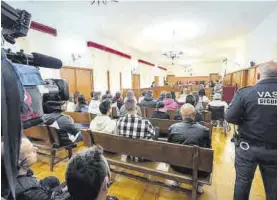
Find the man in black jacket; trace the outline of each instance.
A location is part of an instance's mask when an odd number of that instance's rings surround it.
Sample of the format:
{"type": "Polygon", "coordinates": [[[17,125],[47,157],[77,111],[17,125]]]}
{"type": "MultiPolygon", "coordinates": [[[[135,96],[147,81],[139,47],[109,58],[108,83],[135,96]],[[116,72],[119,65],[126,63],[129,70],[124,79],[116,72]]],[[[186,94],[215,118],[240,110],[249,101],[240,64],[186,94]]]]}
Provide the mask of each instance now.
{"type": "MultiPolygon", "coordinates": [[[[211,148],[211,141],[210,136],[209,129],[196,122],[195,121],[196,112],[194,107],[190,104],[187,103],[182,106],[180,110],[182,117],[183,121],[179,123],[174,124],[169,127],[169,133],[168,142],[173,143],[188,145],[195,145],[206,148],[211,148]]],[[[187,174],[192,174],[192,170],[190,169],[174,166],[172,166],[173,169],[179,172],[187,174]]],[[[201,185],[199,185],[197,190],[199,194],[204,192],[201,185]]],[[[199,175],[202,176],[208,176],[209,174],[199,171],[199,175]]]]}
{"type": "Polygon", "coordinates": [[[234,200],[240,200],[249,199],[249,195],[252,182],[257,166],[259,166],[264,184],[267,200],[277,200],[277,62],[272,61],[259,66],[261,80],[254,86],[242,88],[238,90],[229,107],[227,113],[227,122],[238,125],[238,135],[234,138],[235,146],[235,159],[236,179],[234,196],[234,200]]]}
{"type": "Polygon", "coordinates": [[[156,104],[156,102],[153,98],[152,91],[148,91],[145,96],[143,100],[142,100],[140,104],[141,104],[142,107],[155,108],[156,104]]]}

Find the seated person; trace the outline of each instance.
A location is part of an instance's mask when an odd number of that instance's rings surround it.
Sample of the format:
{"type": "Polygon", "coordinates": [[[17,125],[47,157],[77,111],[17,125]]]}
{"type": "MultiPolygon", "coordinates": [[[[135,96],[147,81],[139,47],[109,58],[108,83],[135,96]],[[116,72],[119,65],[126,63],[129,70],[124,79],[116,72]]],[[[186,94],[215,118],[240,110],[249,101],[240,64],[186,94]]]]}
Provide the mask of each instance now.
{"type": "Polygon", "coordinates": [[[125,106],[127,111],[127,115],[124,116],[119,118],[117,122],[117,131],[119,135],[124,135],[122,136],[129,137],[139,139],[151,139],[155,136],[155,131],[152,125],[149,120],[141,118],[141,117],[137,115],[136,108],[136,102],[132,99],[130,99],[125,102],[125,106]]]}
{"type": "Polygon", "coordinates": [[[228,104],[224,101],[222,101],[222,97],[220,93],[216,93],[216,95],[215,93],[213,97],[213,101],[211,101],[208,105],[208,110],[210,106],[216,107],[220,107],[222,106],[224,107],[225,115],[226,113],[228,108],[228,104]]]}
{"type": "Polygon", "coordinates": [[[185,102],[186,97],[190,92],[188,88],[184,88],[181,95],[180,96],[178,100],[178,102],[183,103],[185,102]]]}
{"type": "MultiPolygon", "coordinates": [[[[195,109],[191,104],[187,103],[181,107],[181,113],[183,121],[179,123],[174,124],[169,127],[169,131],[168,142],[186,145],[196,145],[200,147],[209,148],[211,148],[211,141],[210,136],[209,129],[205,127],[200,124],[195,122],[196,113],[195,109]]],[[[190,174],[192,174],[192,170],[190,169],[185,168],[176,166],[172,166],[173,169],[181,173],[190,174]]],[[[197,189],[198,193],[203,193],[203,189],[201,185],[199,185],[197,189]]],[[[199,175],[202,176],[208,176],[209,174],[208,173],[199,171],[199,175]]]]}
{"type": "Polygon", "coordinates": [[[74,103],[73,98],[72,94],[71,96],[70,94],[69,99],[66,104],[67,108],[66,107],[66,112],[75,112],[76,106],[74,103]]]}
{"type": "Polygon", "coordinates": [[[75,111],[76,112],[87,113],[88,111],[88,106],[86,102],[86,100],[84,96],[85,95],[79,95],[78,99],[78,103],[76,108],[75,111]]]}
{"type": "Polygon", "coordinates": [[[158,97],[157,102],[162,101],[164,100],[166,96],[166,92],[161,92],[160,96],[158,97]]]}
{"type": "Polygon", "coordinates": [[[131,90],[129,90],[126,94],[126,96],[124,100],[125,103],[128,99],[132,99],[131,98],[135,100],[136,104],[137,103],[137,99],[133,91],[131,90]]]}
{"type": "Polygon", "coordinates": [[[100,93],[98,92],[94,92],[93,95],[92,100],[91,100],[88,108],[88,112],[95,115],[100,114],[101,114],[99,109],[100,101],[100,93]]]}
{"type": "Polygon", "coordinates": [[[201,101],[200,103],[200,98],[198,94],[198,92],[194,92],[192,93],[195,98],[196,102],[195,103],[195,109],[200,112],[201,112],[205,109],[203,109],[203,105],[201,101]]]}
{"type": "MultiPolygon", "coordinates": [[[[136,102],[132,99],[125,101],[125,106],[127,111],[127,115],[124,116],[119,118],[117,122],[117,134],[121,135],[125,137],[133,138],[138,139],[154,139],[155,137],[155,130],[149,120],[141,118],[141,117],[136,114],[136,102]]],[[[144,158],[130,157],[132,160],[137,162],[144,161],[144,158]]]]}
{"type": "MultiPolygon", "coordinates": [[[[126,97],[124,101],[125,102],[128,100],[132,100],[131,99],[135,101],[136,104],[136,99],[134,95],[133,91],[128,91],[126,97]]],[[[121,108],[120,111],[120,116],[124,116],[128,113],[125,107],[125,103],[124,104],[121,108]]],[[[139,106],[136,105],[136,114],[140,116],[142,116],[141,110],[139,106]]]]}
{"type": "Polygon", "coordinates": [[[142,100],[140,104],[142,107],[155,108],[156,104],[156,102],[153,97],[152,92],[153,91],[148,91],[145,96],[143,100],[142,100]]]}
{"type": "Polygon", "coordinates": [[[120,92],[116,92],[115,96],[112,101],[113,104],[117,103],[116,104],[117,107],[120,111],[120,109],[124,103],[122,98],[121,97],[121,93],[120,92]]]}
{"type": "MultiPolygon", "coordinates": [[[[209,103],[210,102],[209,98],[205,95],[205,89],[203,88],[201,88],[198,93],[199,95],[199,102],[209,103]]],[[[204,109],[206,109],[205,107],[204,109]]]]}
{"type": "Polygon", "coordinates": [[[107,98],[112,99],[113,98],[110,91],[108,89],[105,94],[106,96],[107,94],[107,98]]]}
{"type": "Polygon", "coordinates": [[[109,117],[109,116],[112,111],[111,102],[107,100],[105,101],[104,101],[100,104],[99,109],[101,113],[101,115],[98,115],[91,121],[90,126],[90,130],[93,131],[98,131],[108,133],[113,133],[115,130],[116,126],[116,122],[109,117]]]}
{"type": "Polygon", "coordinates": [[[168,113],[167,114],[167,109],[166,109],[164,104],[161,100],[160,102],[157,102],[156,106],[157,110],[155,111],[153,111],[152,116],[152,118],[163,119],[170,119],[170,117],[168,113]]]}
{"type": "Polygon", "coordinates": [[[71,158],[68,164],[66,171],[66,180],[69,192],[73,200],[116,200],[116,197],[111,197],[107,196],[108,192],[108,188],[110,187],[111,181],[111,175],[108,163],[103,154],[103,149],[99,146],[94,146],[77,153],[74,157],[71,158]]]}
{"type": "Polygon", "coordinates": [[[178,105],[174,100],[172,97],[171,93],[167,93],[166,96],[166,97],[163,102],[164,102],[165,106],[166,109],[169,110],[174,110],[178,109],[178,105]]]}
{"type": "Polygon", "coordinates": [[[146,90],[145,92],[144,90],[139,98],[138,103],[140,104],[144,98],[146,94],[146,90]]]}
{"type": "Polygon", "coordinates": [[[56,129],[59,137],[61,146],[65,146],[70,145],[74,142],[80,139],[80,126],[76,125],[71,117],[67,115],[62,114],[64,111],[63,107],[62,107],[64,102],[58,102],[48,101],[50,102],[45,102],[43,105],[44,112],[45,114],[43,116],[44,124],[54,128],[56,129]]]}
{"type": "Polygon", "coordinates": [[[60,185],[59,180],[55,177],[51,176],[39,181],[34,175],[33,177],[33,172],[30,167],[37,161],[36,149],[30,141],[26,138],[22,138],[21,142],[19,158],[19,168],[16,185],[15,187],[16,197],[17,200],[47,200],[51,199],[52,191],[60,185]]]}
{"type": "MultiPolygon", "coordinates": [[[[195,121],[201,123],[203,126],[204,124],[204,117],[202,113],[196,110],[196,114],[195,121]]],[[[190,94],[188,95],[187,96],[185,102],[185,103],[192,104],[190,105],[195,106],[196,102],[196,100],[194,96],[190,94]]],[[[177,112],[174,117],[174,120],[182,120],[182,119],[181,115],[180,110],[175,111],[177,112]]]]}

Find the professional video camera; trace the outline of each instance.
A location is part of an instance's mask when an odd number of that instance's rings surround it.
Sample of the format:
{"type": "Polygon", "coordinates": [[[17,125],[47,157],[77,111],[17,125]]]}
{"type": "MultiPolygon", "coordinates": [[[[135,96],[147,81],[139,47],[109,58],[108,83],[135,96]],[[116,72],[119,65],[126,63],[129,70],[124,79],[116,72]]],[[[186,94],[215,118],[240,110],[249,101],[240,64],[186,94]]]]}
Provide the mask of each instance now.
{"type": "MultiPolygon", "coordinates": [[[[18,173],[18,159],[20,143],[20,139],[22,134],[22,123],[24,128],[28,128],[39,124],[43,121],[42,118],[43,113],[42,100],[56,102],[61,105],[69,99],[68,89],[68,85],[66,81],[56,79],[44,81],[42,78],[38,67],[42,67],[59,69],[63,66],[61,60],[48,56],[37,53],[26,54],[22,49],[20,52],[15,53],[8,49],[1,49],[1,126],[2,146],[4,143],[4,153],[1,157],[2,162],[1,197],[12,200],[15,196],[15,189],[16,177],[18,173]]],[[[1,0],[1,16],[2,38],[2,45],[4,41],[15,45],[16,38],[27,36],[31,20],[31,14],[24,10],[14,9],[6,3],[1,0]]]]}
{"type": "MultiPolygon", "coordinates": [[[[15,53],[8,49],[2,51],[8,59],[8,60],[12,62],[18,73],[21,81],[24,87],[25,99],[25,108],[29,106],[29,111],[24,110],[22,114],[23,128],[28,128],[42,122],[41,117],[43,113],[42,104],[46,104],[49,100],[53,105],[60,105],[69,99],[68,85],[66,81],[57,79],[43,81],[40,74],[38,67],[50,68],[55,69],[59,69],[63,66],[61,60],[52,57],[37,53],[26,54],[23,50],[15,53]],[[42,99],[40,93],[44,94],[42,99]]],[[[2,1],[1,4],[1,15],[2,19],[1,22],[3,38],[8,42],[14,44],[16,38],[27,36],[28,31],[31,19],[31,14],[24,10],[14,9],[6,3],[2,1]]]]}

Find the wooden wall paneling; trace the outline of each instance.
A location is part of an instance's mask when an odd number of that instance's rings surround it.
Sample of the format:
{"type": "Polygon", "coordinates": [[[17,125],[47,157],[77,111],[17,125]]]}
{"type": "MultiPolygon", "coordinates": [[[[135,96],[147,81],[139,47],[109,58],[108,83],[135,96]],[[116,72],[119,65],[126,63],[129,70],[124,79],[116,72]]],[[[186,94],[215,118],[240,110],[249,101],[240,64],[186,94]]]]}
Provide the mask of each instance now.
{"type": "Polygon", "coordinates": [[[170,83],[175,84],[176,82],[175,75],[167,75],[167,82],[170,83]]]}
{"type": "Polygon", "coordinates": [[[256,84],[257,76],[257,67],[253,67],[248,69],[247,85],[247,86],[251,86],[256,84]]]}
{"type": "Polygon", "coordinates": [[[211,80],[215,81],[220,79],[220,77],[218,73],[210,73],[209,76],[209,80],[211,80]]]}
{"type": "Polygon", "coordinates": [[[132,89],[140,89],[140,75],[138,74],[132,74],[132,89]]]}
{"type": "Polygon", "coordinates": [[[155,76],[154,79],[155,77],[155,82],[156,86],[159,86],[159,76],[155,76]]]}
{"type": "Polygon", "coordinates": [[[76,83],[76,77],[75,70],[74,68],[62,67],[60,70],[60,72],[61,78],[67,80],[69,88],[69,91],[72,96],[77,90],[76,83]]]}
{"type": "Polygon", "coordinates": [[[109,92],[110,90],[110,72],[111,71],[107,70],[107,85],[109,92]]]}
{"type": "Polygon", "coordinates": [[[231,72],[230,74],[226,74],[224,78],[224,85],[232,85],[232,78],[233,74],[231,72]]]}
{"type": "Polygon", "coordinates": [[[248,74],[248,70],[243,70],[242,73],[242,78],[241,87],[246,87],[247,86],[248,74]]]}
{"type": "Polygon", "coordinates": [[[76,68],[76,87],[78,91],[86,97],[86,99],[90,98],[90,94],[93,89],[93,71],[90,69],[80,69],[76,68]]]}

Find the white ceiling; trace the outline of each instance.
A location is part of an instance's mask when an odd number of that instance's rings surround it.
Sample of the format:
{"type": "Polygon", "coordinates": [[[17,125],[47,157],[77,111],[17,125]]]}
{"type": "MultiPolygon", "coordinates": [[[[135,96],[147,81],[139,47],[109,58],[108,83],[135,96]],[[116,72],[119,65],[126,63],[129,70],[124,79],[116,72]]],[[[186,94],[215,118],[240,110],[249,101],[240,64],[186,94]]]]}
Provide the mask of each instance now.
{"type": "Polygon", "coordinates": [[[9,4],[21,9],[23,8],[32,13],[32,19],[39,22],[55,27],[59,30],[65,30],[70,31],[75,34],[79,34],[92,41],[95,34],[107,39],[114,40],[148,54],[165,66],[172,62],[162,56],[163,51],[173,48],[185,51],[185,55],[182,57],[181,61],[185,62],[189,60],[194,61],[220,59],[230,55],[235,54],[234,48],[238,46],[245,35],[252,30],[277,6],[277,2],[206,2],[194,1],[196,2],[180,1],[173,2],[169,1],[119,1],[119,4],[113,3],[108,6],[101,5],[99,6],[95,5],[91,6],[89,2],[85,1],[77,2],[55,2],[51,1],[47,2],[9,2],[9,4]],[[174,41],[171,35],[174,28],[175,34],[174,41]]]}

